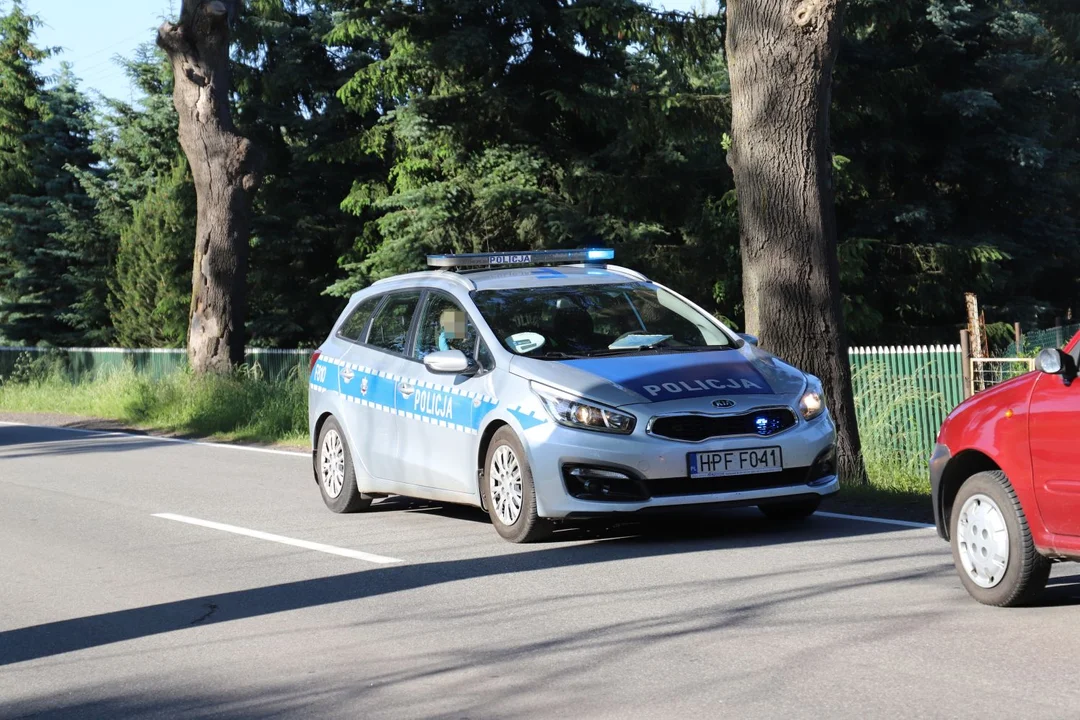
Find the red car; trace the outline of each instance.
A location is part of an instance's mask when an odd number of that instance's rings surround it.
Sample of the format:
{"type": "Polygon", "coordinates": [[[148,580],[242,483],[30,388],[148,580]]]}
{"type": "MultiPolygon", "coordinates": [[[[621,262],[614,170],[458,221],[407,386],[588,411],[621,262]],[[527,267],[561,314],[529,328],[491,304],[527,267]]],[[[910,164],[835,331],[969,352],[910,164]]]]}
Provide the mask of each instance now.
{"type": "Polygon", "coordinates": [[[1037,370],[987,390],[963,402],[944,421],[930,462],[933,508],[938,534],[951,542],[954,561],[964,586],[977,601],[996,606],[1022,605],[1035,599],[1046,585],[1053,560],[1080,560],[1080,381],[1076,381],[1080,362],[1080,333],[1063,350],[1045,349],[1036,360],[1037,370]]]}

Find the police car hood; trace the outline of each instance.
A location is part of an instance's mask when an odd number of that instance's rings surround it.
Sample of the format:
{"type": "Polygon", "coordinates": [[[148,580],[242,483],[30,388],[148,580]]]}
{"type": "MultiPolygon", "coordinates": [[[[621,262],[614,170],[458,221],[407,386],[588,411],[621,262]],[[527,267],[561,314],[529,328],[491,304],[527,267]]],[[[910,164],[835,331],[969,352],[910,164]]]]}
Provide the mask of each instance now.
{"type": "Polygon", "coordinates": [[[657,405],[680,405],[689,400],[691,405],[709,405],[714,400],[727,397],[741,405],[740,398],[755,404],[762,402],[789,403],[803,392],[807,379],[802,372],[759,349],[748,345],[741,348],[712,351],[679,352],[647,351],[637,354],[555,361],[546,361],[516,356],[511,365],[511,372],[615,407],[647,403],[657,405]]]}

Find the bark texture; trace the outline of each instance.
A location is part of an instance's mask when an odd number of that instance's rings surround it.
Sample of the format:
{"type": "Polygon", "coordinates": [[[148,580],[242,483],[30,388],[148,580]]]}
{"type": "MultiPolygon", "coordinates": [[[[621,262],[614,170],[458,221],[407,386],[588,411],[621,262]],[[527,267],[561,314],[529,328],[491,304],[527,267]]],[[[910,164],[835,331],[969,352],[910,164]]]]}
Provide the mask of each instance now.
{"type": "Polygon", "coordinates": [[[732,101],[732,141],[728,156],[737,190],[747,332],[758,335],[764,348],[822,379],[837,427],[840,476],[852,482],[865,482],[842,317],[829,128],[832,72],[840,40],[842,0],[728,0],[726,45],[732,101]]]}
{"type": "Polygon", "coordinates": [[[174,104],[179,115],[179,140],[191,168],[197,195],[197,222],[188,341],[189,363],[196,372],[224,372],[243,361],[245,337],[244,323],[247,261],[252,197],[259,184],[262,156],[253,143],[236,132],[229,108],[230,76],[230,26],[239,11],[241,0],[183,0],[178,23],[166,22],[159,28],[157,42],[171,60],[174,78],[174,104]]]}

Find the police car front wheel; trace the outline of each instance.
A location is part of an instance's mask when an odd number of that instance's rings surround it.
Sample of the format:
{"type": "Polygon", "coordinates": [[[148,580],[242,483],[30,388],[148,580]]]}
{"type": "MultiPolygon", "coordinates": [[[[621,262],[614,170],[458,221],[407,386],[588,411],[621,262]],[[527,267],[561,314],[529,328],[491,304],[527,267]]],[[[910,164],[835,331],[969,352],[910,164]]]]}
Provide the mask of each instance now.
{"type": "Polygon", "coordinates": [[[327,507],[335,513],[349,513],[361,511],[370,506],[372,499],[363,495],[357,487],[351,455],[344,433],[335,419],[331,417],[326,420],[320,431],[317,447],[316,467],[318,474],[320,492],[327,507]]]}
{"type": "Polygon", "coordinates": [[[523,447],[514,432],[507,426],[496,431],[488,448],[484,467],[483,486],[485,504],[497,532],[504,538],[515,543],[531,542],[546,538],[550,533],[550,524],[538,516],[532,474],[523,447]]]}

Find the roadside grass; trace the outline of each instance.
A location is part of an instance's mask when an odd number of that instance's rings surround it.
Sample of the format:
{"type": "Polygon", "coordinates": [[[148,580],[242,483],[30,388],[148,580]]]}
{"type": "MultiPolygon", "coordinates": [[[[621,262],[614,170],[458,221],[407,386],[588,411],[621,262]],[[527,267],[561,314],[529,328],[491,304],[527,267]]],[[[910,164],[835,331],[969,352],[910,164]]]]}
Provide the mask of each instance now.
{"type": "Polygon", "coordinates": [[[263,443],[307,445],[307,381],[297,371],[284,380],[265,380],[258,366],[240,368],[229,375],[199,376],[187,371],[173,373],[163,378],[151,379],[128,368],[102,373],[92,378],[74,382],[58,367],[25,365],[0,383],[0,410],[10,412],[53,413],[113,420],[139,429],[219,439],[263,443]]]}
{"type": "Polygon", "coordinates": [[[926,444],[929,435],[936,434],[937,418],[944,418],[949,408],[943,393],[930,391],[917,375],[897,376],[885,368],[869,365],[857,371],[857,387],[861,388],[855,399],[863,457],[868,479],[868,484],[845,482],[839,495],[828,503],[832,508],[856,514],[883,515],[895,518],[929,523],[933,523],[928,470],[929,449],[924,453],[910,451],[926,444]]]}

